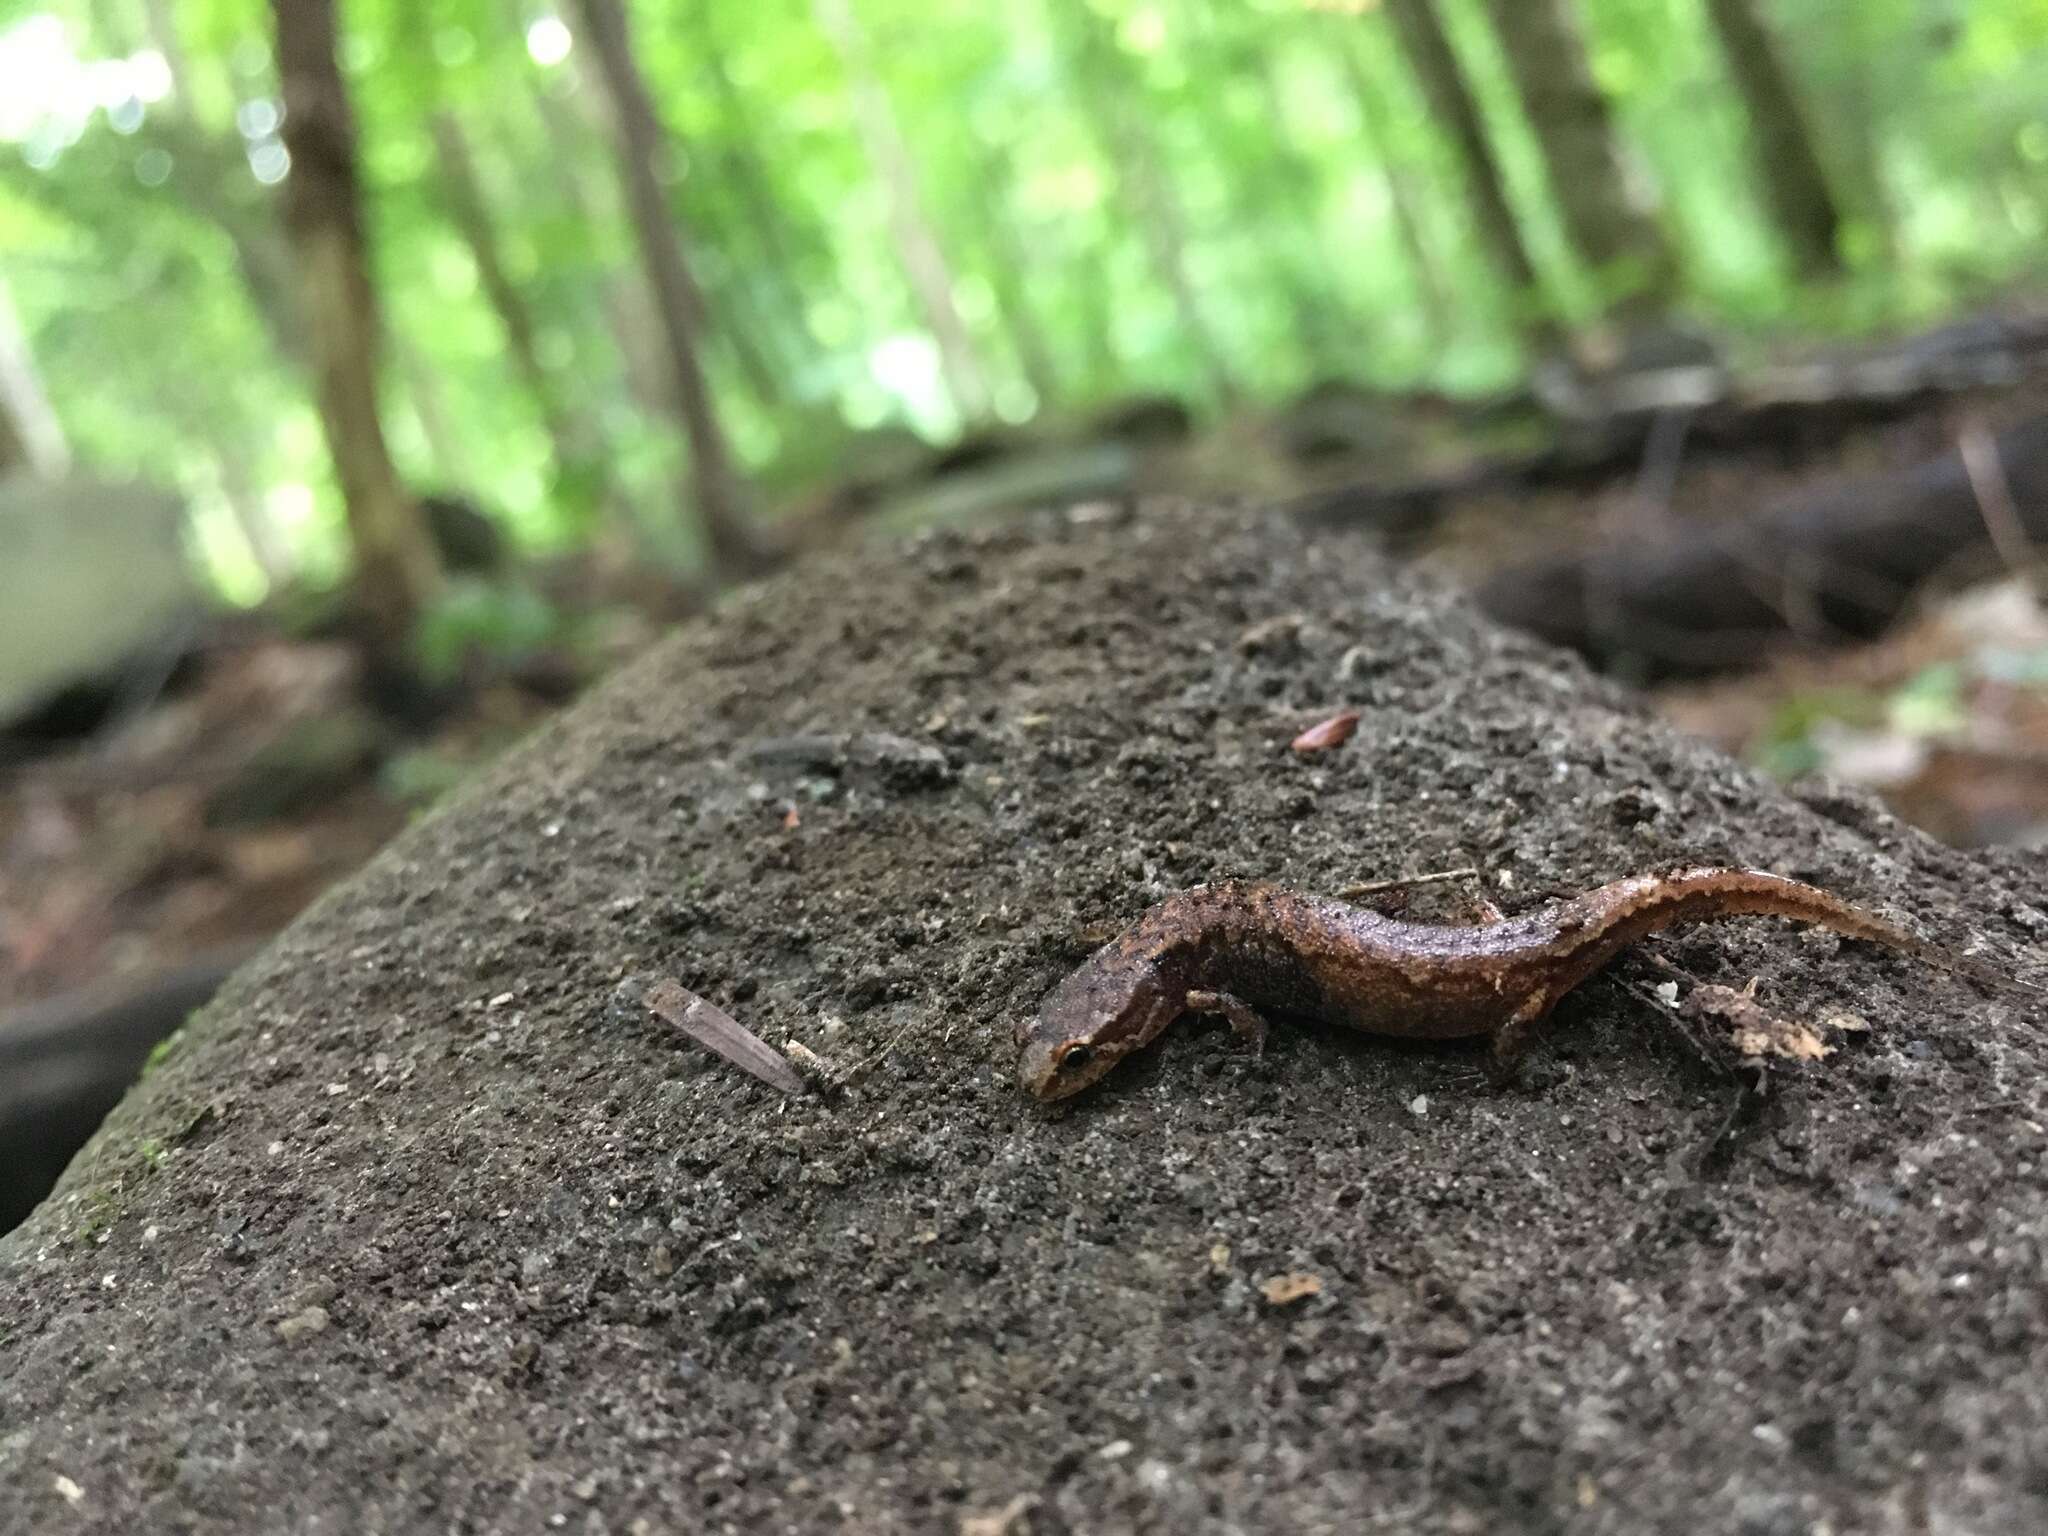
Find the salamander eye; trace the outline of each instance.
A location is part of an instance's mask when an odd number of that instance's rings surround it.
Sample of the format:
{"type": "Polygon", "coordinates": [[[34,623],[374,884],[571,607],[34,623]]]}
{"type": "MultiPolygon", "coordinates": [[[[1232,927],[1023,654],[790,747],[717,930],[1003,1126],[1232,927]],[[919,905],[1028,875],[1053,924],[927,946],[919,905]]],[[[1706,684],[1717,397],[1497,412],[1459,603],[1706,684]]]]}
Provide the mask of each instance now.
{"type": "Polygon", "coordinates": [[[1075,1072],[1085,1068],[1092,1057],[1092,1048],[1084,1042],[1077,1042],[1064,1047],[1057,1060],[1057,1069],[1062,1072],[1075,1072]]]}

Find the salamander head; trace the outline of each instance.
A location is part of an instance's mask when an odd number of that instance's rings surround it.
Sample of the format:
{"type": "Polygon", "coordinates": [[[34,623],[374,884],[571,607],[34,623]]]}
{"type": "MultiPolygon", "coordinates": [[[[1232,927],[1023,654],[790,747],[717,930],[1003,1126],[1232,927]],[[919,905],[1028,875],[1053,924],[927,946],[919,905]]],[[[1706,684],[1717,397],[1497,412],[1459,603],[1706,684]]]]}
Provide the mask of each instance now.
{"type": "Polygon", "coordinates": [[[1035,1020],[1018,1025],[1020,1085],[1042,1102],[1065,1098],[1096,1082],[1124,1057],[1153,1039],[1184,1010],[1187,989],[1178,967],[1112,943],[1067,977],[1047,998],[1035,1020]]]}

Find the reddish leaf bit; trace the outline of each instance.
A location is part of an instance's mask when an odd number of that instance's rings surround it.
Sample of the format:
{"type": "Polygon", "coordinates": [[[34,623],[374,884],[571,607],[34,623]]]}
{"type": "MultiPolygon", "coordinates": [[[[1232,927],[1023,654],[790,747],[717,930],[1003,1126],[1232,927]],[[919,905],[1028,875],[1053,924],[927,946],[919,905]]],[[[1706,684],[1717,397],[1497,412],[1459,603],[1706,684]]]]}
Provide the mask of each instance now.
{"type": "Polygon", "coordinates": [[[1275,1307],[1285,1307],[1314,1297],[1322,1293],[1323,1283],[1319,1276],[1304,1271],[1276,1275],[1261,1283],[1260,1290],[1268,1304],[1275,1307]]]}
{"type": "Polygon", "coordinates": [[[1336,748],[1349,740],[1355,732],[1360,719],[1360,712],[1356,710],[1345,710],[1301,732],[1291,743],[1292,750],[1298,754],[1308,755],[1336,748]]]}

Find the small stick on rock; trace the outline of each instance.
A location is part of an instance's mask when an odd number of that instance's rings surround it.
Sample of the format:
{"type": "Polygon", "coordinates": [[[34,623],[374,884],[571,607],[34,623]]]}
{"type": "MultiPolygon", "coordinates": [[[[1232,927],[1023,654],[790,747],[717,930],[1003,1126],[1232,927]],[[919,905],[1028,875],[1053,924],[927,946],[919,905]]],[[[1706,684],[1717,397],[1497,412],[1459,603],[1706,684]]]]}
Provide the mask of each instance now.
{"type": "Polygon", "coordinates": [[[1393,878],[1370,882],[1354,883],[1343,887],[1337,895],[1348,900],[1371,894],[1429,884],[1443,883],[1456,880],[1479,878],[1482,872],[1476,867],[1464,867],[1412,876],[1393,878]]]}

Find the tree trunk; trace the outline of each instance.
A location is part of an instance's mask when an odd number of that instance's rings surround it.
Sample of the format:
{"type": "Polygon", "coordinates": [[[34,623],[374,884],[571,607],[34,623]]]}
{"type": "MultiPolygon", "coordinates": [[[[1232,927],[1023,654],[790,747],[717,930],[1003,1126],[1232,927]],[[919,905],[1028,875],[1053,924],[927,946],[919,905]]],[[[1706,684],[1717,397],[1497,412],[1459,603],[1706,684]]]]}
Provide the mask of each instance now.
{"type": "Polygon", "coordinates": [[[70,469],[70,454],[63,432],[41,384],[30,347],[4,287],[0,287],[0,478],[17,471],[48,479],[60,478],[70,469]]]}
{"type": "Polygon", "coordinates": [[[1476,101],[1431,0],[1386,0],[1386,11],[1401,52],[1415,76],[1438,128],[1453,146],[1463,166],[1467,196],[1480,239],[1515,296],[1515,310],[1532,334],[1545,331],[1548,309],[1539,278],[1508,199],[1504,174],[1494,153],[1476,101]]]}
{"type": "Polygon", "coordinates": [[[723,157],[725,177],[752,233],[767,282],[772,285],[782,327],[787,331],[797,366],[808,367],[822,351],[812,329],[801,281],[805,257],[815,254],[815,241],[801,240],[775,197],[761,147],[765,137],[756,127],[754,112],[728,70],[707,0],[699,0],[692,10],[692,22],[704,69],[715,97],[728,144],[723,157]]]}
{"type": "Polygon", "coordinates": [[[1186,338],[1219,400],[1227,404],[1239,399],[1241,390],[1199,302],[1188,268],[1183,216],[1136,97],[1137,86],[1106,23],[1084,0],[1061,0],[1056,11],[1066,21],[1081,111],[1093,134],[1129,217],[1137,224],[1156,280],[1167,290],[1186,338]]]}
{"type": "Polygon", "coordinates": [[[192,110],[191,96],[192,82],[188,56],[184,48],[170,0],[144,0],[145,23],[151,44],[163,58],[170,78],[173,99],[188,113],[192,110]]]}
{"type": "Polygon", "coordinates": [[[442,111],[430,120],[449,212],[470,250],[487,297],[505,333],[512,363],[525,385],[550,441],[559,491],[573,485],[588,486],[590,504],[608,511],[619,511],[617,492],[594,425],[585,413],[566,406],[552,374],[539,356],[538,325],[525,296],[506,268],[497,229],[465,133],[453,115],[442,111]]]}
{"type": "MultiPolygon", "coordinates": [[[[783,404],[778,371],[755,341],[747,324],[737,312],[724,271],[725,248],[700,246],[686,257],[691,282],[683,296],[692,335],[698,338],[698,367],[709,376],[714,353],[722,349],[757,404],[772,416],[783,404]]],[[[659,320],[661,304],[648,283],[609,295],[623,354],[632,359],[636,378],[653,386],[635,392],[659,415],[678,415],[680,408],[665,326],[659,337],[646,333],[642,304],[659,320]]],[[[657,180],[664,189],[663,202],[668,221],[681,231],[718,226],[717,219],[701,220],[702,161],[657,115],[657,180]],[[684,192],[698,192],[694,209],[684,192]]],[[[582,85],[570,98],[601,132],[620,121],[618,112],[601,106],[615,97],[601,49],[575,49],[571,60],[582,85]]],[[[561,99],[543,90],[539,97],[555,137],[567,139],[570,113],[561,99]]],[[[747,296],[741,293],[737,308],[747,308],[747,296]]]]}
{"type": "Polygon", "coordinates": [[[1488,7],[1525,112],[1545,160],[1551,188],[1575,251],[1596,275],[1609,315],[1630,322],[1660,316],[1672,298],[1677,278],[1676,258],[1659,225],[1632,193],[1634,180],[1615,130],[1608,103],[1594,79],[1570,0],[1488,0],[1488,7]]]}
{"type": "Polygon", "coordinates": [[[418,341],[402,332],[397,335],[392,348],[403,389],[402,399],[409,409],[428,458],[428,479],[444,486],[472,486],[478,481],[473,461],[447,403],[438,373],[418,341]]]}
{"type": "Polygon", "coordinates": [[[290,550],[249,474],[247,462],[240,448],[216,437],[214,454],[217,482],[223,498],[271,592],[278,592],[295,574],[290,550]]]}
{"type": "Polygon", "coordinates": [[[1897,268],[1905,257],[1900,218],[1886,163],[1885,112],[1869,51],[1879,41],[1864,24],[1860,8],[1851,8],[1845,18],[1849,76],[1839,93],[1833,119],[1842,126],[1846,165],[1856,221],[1867,226],[1876,266],[1897,268]]]}
{"type": "Polygon", "coordinates": [[[1395,154],[1388,111],[1349,38],[1336,38],[1331,50],[1354,99],[1370,162],[1383,170],[1397,237],[1406,257],[1430,337],[1441,342],[1453,332],[1451,301],[1436,252],[1432,251],[1417,186],[1395,154]]]}
{"type": "Polygon", "coordinates": [[[714,273],[716,280],[706,284],[705,300],[710,311],[699,320],[699,334],[715,335],[724,345],[747,388],[765,412],[773,416],[787,407],[788,399],[782,367],[760,335],[764,327],[751,272],[727,268],[714,273]]]}
{"type": "Polygon", "coordinates": [[[633,55],[622,0],[575,0],[614,109],[622,179],[657,312],[667,340],[676,389],[676,407],[689,447],[695,502],[712,571],[720,579],[738,578],[763,567],[767,556],[750,529],[745,508],[746,497],[702,366],[704,299],[688,262],[683,235],[662,187],[668,182],[666,140],[633,55]]]}
{"type": "Polygon", "coordinates": [[[1359,327],[1331,281],[1331,265],[1322,253],[1322,192],[1315,162],[1298,144],[1286,120],[1286,95],[1274,50],[1261,47],[1239,61],[1238,72],[1262,93],[1262,114],[1271,148],[1266,178],[1276,215],[1297,233],[1280,262],[1280,287],[1299,351],[1319,378],[1346,372],[1360,345],[1359,327]],[[1301,243],[1306,238],[1310,255],[1304,260],[1301,243]]]}
{"type": "Polygon", "coordinates": [[[814,14],[837,54],[849,80],[856,123],[868,157],[888,193],[892,235],[899,258],[926,325],[938,345],[943,374],[959,415],[969,423],[986,416],[990,405],[985,375],[954,297],[954,279],[923,206],[915,166],[897,124],[885,89],[875,69],[867,40],[849,0],[814,0],[814,14]]]}
{"type": "Polygon", "coordinates": [[[430,129],[439,162],[447,210],[475,262],[482,287],[504,331],[514,369],[520,375],[549,436],[558,463],[577,457],[572,432],[548,371],[539,359],[536,323],[523,295],[507,271],[495,222],[484,195],[465,133],[453,115],[443,110],[432,115],[430,129]]]}
{"type": "MultiPolygon", "coordinates": [[[[618,349],[624,386],[632,401],[651,414],[671,415],[675,408],[668,389],[650,387],[650,380],[669,371],[649,363],[646,327],[638,322],[653,309],[647,296],[644,270],[627,267],[610,270],[594,287],[593,298],[618,349]]],[[[588,229],[610,222],[616,210],[614,190],[585,176],[584,167],[590,162],[591,127],[539,78],[534,78],[533,100],[554,157],[557,188],[575,221],[588,229]]],[[[506,0],[507,11],[522,32],[528,22],[524,7],[518,0],[506,0]]]]}
{"type": "Polygon", "coordinates": [[[1030,262],[1013,214],[1015,185],[1010,167],[1008,147],[982,146],[979,174],[970,190],[988,258],[990,279],[998,313],[1021,368],[1041,410],[1054,403],[1059,393],[1058,369],[1049,340],[1029,295],[1030,262]]]}
{"type": "Polygon", "coordinates": [[[284,185],[285,220],[302,275],[322,423],[342,491],[354,557],[356,594],[384,644],[398,649],[440,583],[438,559],[417,503],[404,489],[389,454],[377,400],[378,315],[368,271],[356,173],[353,116],[337,61],[334,0],[273,0],[279,72],[285,109],[283,136],[292,164],[284,185]]]}
{"type": "Polygon", "coordinates": [[[1180,46],[1186,68],[1196,77],[1218,83],[1217,98],[1191,117],[1207,158],[1229,187],[1226,196],[1240,229],[1248,233],[1259,286],[1276,295],[1307,375],[1326,379],[1342,371],[1357,345],[1344,334],[1354,327],[1330,281],[1330,264],[1312,255],[1321,238],[1321,197],[1318,170],[1290,133],[1275,51],[1234,31],[1224,36],[1203,0],[1182,0],[1174,23],[1186,32],[1180,46]],[[1249,114],[1233,113],[1223,99],[1240,82],[1258,97],[1249,114]],[[1246,155],[1240,134],[1256,135],[1264,140],[1263,154],[1246,155]]]}
{"type": "Polygon", "coordinates": [[[1810,279],[1838,276],[1843,268],[1837,244],[1841,217],[1804,113],[1779,50],[1753,0],[1706,0],[1706,7],[1734,83],[1746,106],[1756,166],[1775,224],[1800,276],[1810,279]]]}

